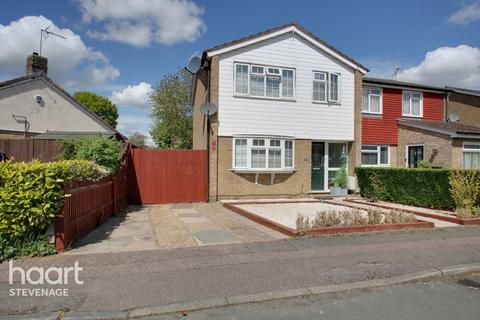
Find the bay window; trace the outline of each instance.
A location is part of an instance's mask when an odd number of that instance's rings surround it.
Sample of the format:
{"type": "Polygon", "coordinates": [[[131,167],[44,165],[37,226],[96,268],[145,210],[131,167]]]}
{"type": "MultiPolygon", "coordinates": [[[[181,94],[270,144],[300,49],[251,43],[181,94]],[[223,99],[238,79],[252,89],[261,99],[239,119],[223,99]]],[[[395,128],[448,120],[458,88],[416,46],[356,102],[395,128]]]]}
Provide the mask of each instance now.
{"type": "Polygon", "coordinates": [[[233,139],[233,169],[251,170],[254,171],[258,170],[262,171],[266,170],[277,171],[293,169],[294,141],[283,138],[265,137],[237,137],[233,139]]]}
{"type": "Polygon", "coordinates": [[[385,166],[389,165],[389,146],[371,145],[362,145],[361,161],[362,165],[367,166],[385,166]]]}
{"type": "Polygon", "coordinates": [[[336,103],[340,102],[340,74],[336,73],[330,73],[319,71],[313,71],[313,96],[312,98],[314,102],[332,102],[336,103]]]}
{"type": "Polygon", "coordinates": [[[402,98],[402,114],[403,116],[414,117],[422,117],[423,113],[422,93],[413,91],[403,91],[402,98]]]}
{"type": "Polygon", "coordinates": [[[295,71],[292,69],[259,65],[253,65],[241,63],[234,63],[234,74],[234,94],[236,95],[256,97],[262,97],[278,99],[293,99],[295,94],[295,71]]]}
{"type": "Polygon", "coordinates": [[[464,142],[463,147],[463,165],[464,169],[480,169],[480,143],[474,143],[464,142]]]}
{"type": "Polygon", "coordinates": [[[363,88],[362,91],[362,113],[382,114],[382,95],[381,97],[382,92],[380,88],[363,88]]]}

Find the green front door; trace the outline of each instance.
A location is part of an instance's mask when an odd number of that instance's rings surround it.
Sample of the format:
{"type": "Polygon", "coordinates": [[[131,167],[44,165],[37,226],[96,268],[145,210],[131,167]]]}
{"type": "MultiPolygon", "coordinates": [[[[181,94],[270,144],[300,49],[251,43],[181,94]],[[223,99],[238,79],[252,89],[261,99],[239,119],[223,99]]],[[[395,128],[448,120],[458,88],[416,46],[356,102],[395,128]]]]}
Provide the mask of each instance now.
{"type": "Polygon", "coordinates": [[[312,142],[312,153],[311,157],[312,161],[311,160],[312,165],[311,176],[311,191],[323,191],[325,188],[325,175],[324,177],[325,171],[324,155],[325,153],[325,142],[312,142]]]}

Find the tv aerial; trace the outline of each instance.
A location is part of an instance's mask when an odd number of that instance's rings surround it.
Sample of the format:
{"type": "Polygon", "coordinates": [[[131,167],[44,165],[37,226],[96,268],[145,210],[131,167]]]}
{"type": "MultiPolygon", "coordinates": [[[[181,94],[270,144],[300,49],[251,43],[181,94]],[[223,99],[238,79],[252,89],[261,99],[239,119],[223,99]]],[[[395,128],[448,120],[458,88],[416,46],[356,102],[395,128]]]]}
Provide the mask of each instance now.
{"type": "Polygon", "coordinates": [[[41,29],[40,43],[39,54],[41,57],[42,53],[42,40],[44,39],[46,40],[51,36],[57,37],[63,39],[67,39],[65,36],[49,31],[51,25],[44,29],[41,29]]]}

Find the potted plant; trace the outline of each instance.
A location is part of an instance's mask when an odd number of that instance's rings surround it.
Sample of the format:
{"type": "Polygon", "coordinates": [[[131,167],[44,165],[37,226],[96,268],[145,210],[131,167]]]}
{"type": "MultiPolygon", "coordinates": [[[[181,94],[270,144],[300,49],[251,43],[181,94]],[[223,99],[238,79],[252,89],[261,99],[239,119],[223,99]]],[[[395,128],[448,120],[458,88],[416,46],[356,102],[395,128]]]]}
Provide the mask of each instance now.
{"type": "Polygon", "coordinates": [[[333,181],[334,185],[330,190],[330,194],[335,197],[342,196],[344,197],[348,195],[348,191],[347,187],[348,179],[346,170],[347,158],[346,154],[342,152],[341,159],[341,166],[339,170],[337,172],[335,177],[333,181]]]}

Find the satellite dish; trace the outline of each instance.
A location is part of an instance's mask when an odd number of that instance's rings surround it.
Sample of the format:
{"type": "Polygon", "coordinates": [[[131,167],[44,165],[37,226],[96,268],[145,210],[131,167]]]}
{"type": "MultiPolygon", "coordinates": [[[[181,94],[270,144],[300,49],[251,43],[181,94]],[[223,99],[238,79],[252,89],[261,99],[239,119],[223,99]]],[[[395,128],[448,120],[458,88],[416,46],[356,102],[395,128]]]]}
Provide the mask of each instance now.
{"type": "Polygon", "coordinates": [[[203,114],[209,116],[215,114],[217,111],[217,106],[214,104],[209,102],[205,102],[207,103],[202,104],[200,109],[203,114]]]}
{"type": "Polygon", "coordinates": [[[452,122],[458,122],[460,120],[460,116],[457,114],[450,114],[448,117],[449,121],[452,122]]]}
{"type": "Polygon", "coordinates": [[[201,60],[200,58],[195,56],[196,57],[192,57],[188,65],[187,70],[194,74],[198,72],[201,66],[201,60]]]}

